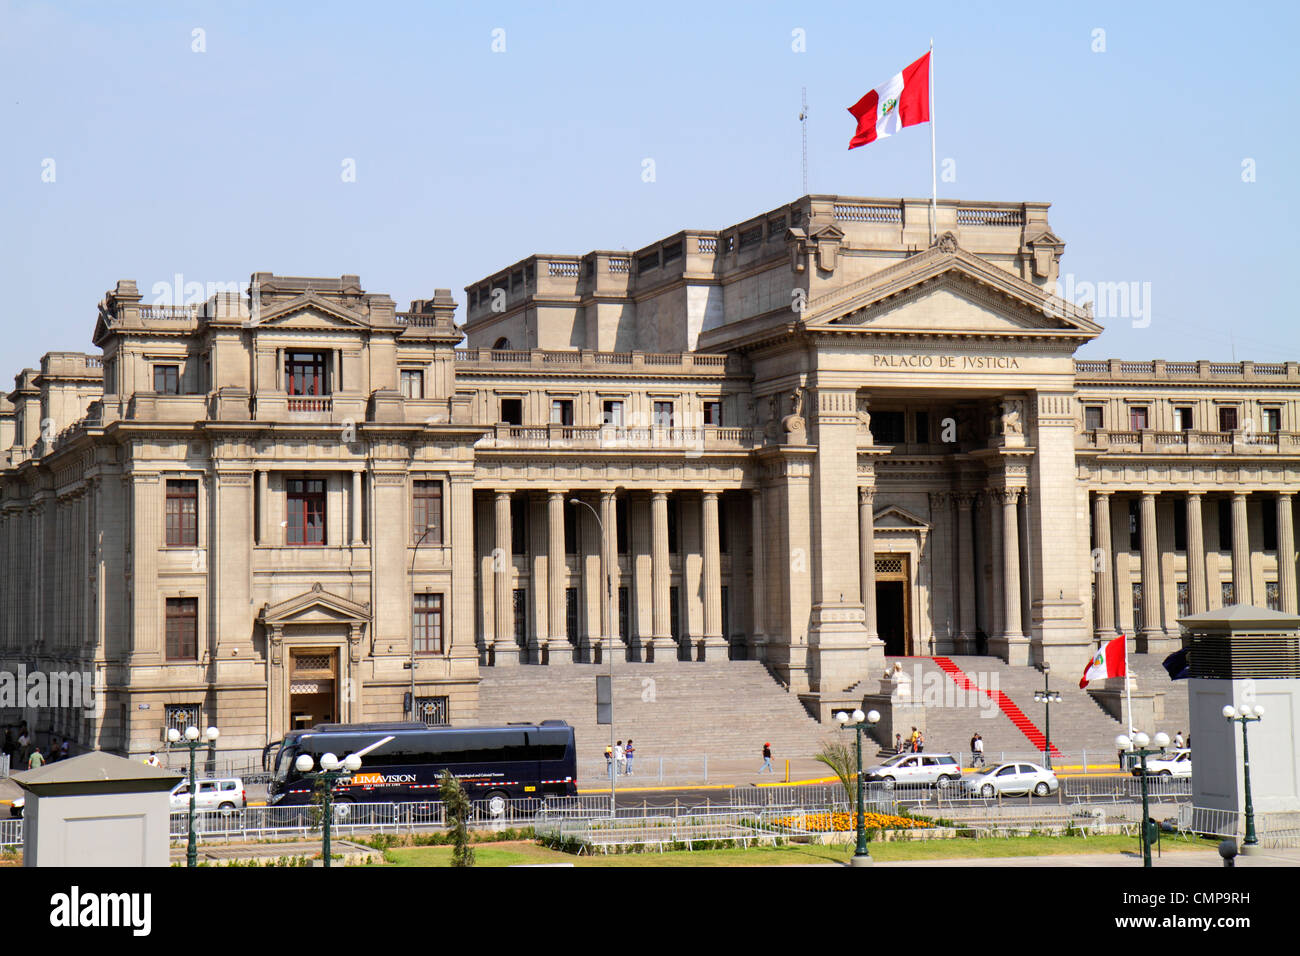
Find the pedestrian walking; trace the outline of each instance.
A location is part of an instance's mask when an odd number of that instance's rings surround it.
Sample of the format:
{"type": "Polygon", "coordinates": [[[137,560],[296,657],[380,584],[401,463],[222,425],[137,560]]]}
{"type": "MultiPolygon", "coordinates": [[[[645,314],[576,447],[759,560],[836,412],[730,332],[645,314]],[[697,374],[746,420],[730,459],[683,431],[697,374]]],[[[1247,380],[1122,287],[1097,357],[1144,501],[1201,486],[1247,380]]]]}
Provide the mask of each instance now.
{"type": "Polygon", "coordinates": [[[894,750],[895,753],[903,753],[903,739],[901,733],[896,733],[895,737],[894,750]]]}
{"type": "Polygon", "coordinates": [[[619,740],[614,749],[614,762],[617,775],[625,775],[626,767],[625,750],[623,741],[619,740]]]}
{"type": "Polygon", "coordinates": [[[24,724],[21,729],[18,739],[18,762],[19,766],[23,766],[27,763],[30,752],[30,738],[28,734],[26,724],[24,724]]]}
{"type": "Polygon", "coordinates": [[[917,752],[917,746],[918,732],[917,728],[913,725],[908,741],[908,748],[910,752],[915,753],[917,752]]]}
{"type": "Polygon", "coordinates": [[[4,735],[2,749],[0,752],[7,756],[12,755],[14,748],[14,741],[11,728],[6,727],[4,735]]]}
{"type": "Polygon", "coordinates": [[[44,765],[46,761],[42,755],[38,746],[33,748],[32,752],[28,760],[28,769],[36,769],[44,765]]]}
{"type": "Polygon", "coordinates": [[[984,744],[982,739],[982,735],[977,732],[973,736],[971,740],[971,750],[972,754],[971,763],[972,768],[977,765],[982,767],[986,766],[984,754],[984,744]]]}
{"type": "Polygon", "coordinates": [[[607,745],[604,751],[607,763],[607,775],[612,772],[613,751],[611,746],[607,745]]]}
{"type": "Polygon", "coordinates": [[[774,773],[771,761],[771,755],[770,742],[765,742],[762,749],[763,763],[760,772],[774,773]]]}
{"type": "Polygon", "coordinates": [[[48,760],[50,762],[54,762],[58,760],[60,755],[60,739],[56,734],[52,739],[52,743],[48,760]]]}
{"type": "Polygon", "coordinates": [[[69,739],[65,737],[62,742],[59,759],[62,760],[66,760],[70,755],[70,743],[69,739]]]}
{"type": "Polygon", "coordinates": [[[161,763],[155,752],[151,751],[148,758],[145,760],[145,764],[151,767],[160,768],[161,763]]]}
{"type": "Polygon", "coordinates": [[[632,739],[629,738],[624,749],[625,761],[625,775],[629,776],[633,774],[633,761],[635,752],[632,739]]]}
{"type": "Polygon", "coordinates": [[[922,733],[918,732],[916,739],[916,753],[924,753],[924,736],[922,733]]]}
{"type": "Polygon", "coordinates": [[[1174,747],[1177,749],[1182,749],[1186,746],[1181,731],[1176,733],[1174,740],[1174,747]]]}

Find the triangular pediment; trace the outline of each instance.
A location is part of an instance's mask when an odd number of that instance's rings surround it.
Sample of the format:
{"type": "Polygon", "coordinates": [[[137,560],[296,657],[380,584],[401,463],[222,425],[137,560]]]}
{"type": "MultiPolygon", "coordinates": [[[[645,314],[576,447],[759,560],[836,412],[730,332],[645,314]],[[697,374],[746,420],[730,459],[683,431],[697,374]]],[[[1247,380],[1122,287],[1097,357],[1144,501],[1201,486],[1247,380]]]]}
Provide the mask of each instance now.
{"type": "Polygon", "coordinates": [[[325,590],[319,584],[311,590],[274,604],[268,604],[263,607],[260,617],[264,624],[275,625],[317,623],[368,623],[371,617],[369,604],[359,604],[341,596],[325,590]]]}
{"type": "Polygon", "coordinates": [[[929,523],[904,509],[897,506],[890,505],[875,513],[873,519],[874,530],[878,532],[885,531],[930,531],[929,523]]]}
{"type": "Polygon", "coordinates": [[[1014,335],[1045,335],[1086,340],[1100,333],[1101,329],[1085,311],[1022,279],[959,248],[947,249],[937,246],[838,290],[834,290],[809,301],[804,327],[808,331],[904,332],[909,334],[1014,335]]]}
{"type": "Polygon", "coordinates": [[[309,292],[263,310],[256,324],[262,327],[272,326],[278,328],[317,329],[346,328],[368,328],[369,324],[363,316],[332,301],[309,292]]]}

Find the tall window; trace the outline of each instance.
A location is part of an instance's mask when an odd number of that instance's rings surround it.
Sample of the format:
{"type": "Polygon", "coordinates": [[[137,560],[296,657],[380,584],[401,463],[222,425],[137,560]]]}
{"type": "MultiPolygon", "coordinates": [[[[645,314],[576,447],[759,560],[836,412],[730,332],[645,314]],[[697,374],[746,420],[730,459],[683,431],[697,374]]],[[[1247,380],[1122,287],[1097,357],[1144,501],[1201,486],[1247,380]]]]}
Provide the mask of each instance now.
{"type": "Polygon", "coordinates": [[[1238,411],[1236,407],[1220,407],[1218,410],[1219,424],[1219,432],[1231,432],[1236,430],[1238,426],[1238,411]]]}
{"type": "Polygon", "coordinates": [[[1085,429],[1089,431],[1101,430],[1104,426],[1103,406],[1085,406],[1085,429]]]}
{"type": "Polygon", "coordinates": [[[653,403],[653,425],[656,427],[672,427],[674,424],[674,403],[670,401],[657,401],[653,403]]]}
{"type": "Polygon", "coordinates": [[[704,419],[703,424],[707,426],[722,426],[722,402],[713,400],[703,402],[704,419]]]}
{"type": "Polygon", "coordinates": [[[1281,410],[1278,408],[1265,408],[1262,413],[1263,415],[1264,431],[1268,433],[1275,433],[1280,430],[1281,418],[1281,410]]]}
{"type": "Polygon", "coordinates": [[[573,410],[573,401],[569,399],[554,399],[551,404],[551,423],[564,426],[572,426],[574,423],[573,410]]]}
{"type": "Polygon", "coordinates": [[[176,729],[182,735],[188,727],[201,728],[200,709],[200,704],[167,704],[164,711],[164,730],[176,729]]]}
{"type": "Polygon", "coordinates": [[[1193,408],[1184,406],[1174,408],[1176,429],[1180,431],[1187,431],[1193,429],[1193,408]]]}
{"type": "Polygon", "coordinates": [[[680,613],[680,590],[678,586],[670,586],[670,634],[673,641],[679,648],[679,660],[684,652],[689,660],[689,649],[683,651],[680,613]]]}
{"type": "Polygon", "coordinates": [[[443,654],[443,594],[418,593],[414,595],[413,616],[413,629],[416,652],[422,654],[443,654]]]}
{"type": "Polygon", "coordinates": [[[514,588],[513,593],[513,607],[514,631],[516,642],[525,645],[528,633],[527,606],[527,590],[523,588],[514,588]]]}
{"type": "Polygon", "coordinates": [[[1148,428],[1148,408],[1144,406],[1130,407],[1130,431],[1140,431],[1148,428]]]}
{"type": "Polygon", "coordinates": [[[404,397],[410,399],[422,399],[424,395],[424,374],[422,370],[401,369],[401,392],[404,397]]]}
{"type": "Polygon", "coordinates": [[[629,640],[630,620],[630,589],[626,586],[620,586],[618,590],[619,638],[625,643],[629,640]]]}
{"type": "Polygon", "coordinates": [[[154,392],[160,394],[179,394],[179,366],[173,365],[154,365],[153,369],[154,377],[154,392]]]}
{"type": "Polygon", "coordinates": [[[1266,608],[1276,611],[1280,610],[1280,596],[1279,585],[1277,581],[1265,581],[1266,608]]]}
{"type": "Polygon", "coordinates": [[[565,589],[566,607],[566,635],[570,643],[576,645],[578,641],[579,619],[578,590],[572,586],[565,589]]]}
{"type": "Polygon", "coordinates": [[[309,352],[289,351],[285,357],[286,390],[289,395],[327,395],[329,391],[326,375],[326,353],[318,351],[309,352]]]}
{"type": "Polygon", "coordinates": [[[1143,597],[1143,591],[1141,583],[1135,582],[1132,585],[1133,627],[1135,632],[1140,632],[1144,626],[1145,622],[1145,609],[1143,597]]]}
{"type": "Polygon", "coordinates": [[[197,547],[197,480],[166,480],[166,545],[174,547],[197,547]]]}
{"type": "Polygon", "coordinates": [[[166,656],[169,661],[197,661],[197,598],[166,598],[166,656]]]}
{"type": "Polygon", "coordinates": [[[412,529],[412,541],[418,544],[423,535],[423,543],[433,545],[442,545],[442,485],[440,481],[421,480],[413,482],[412,529]]]}
{"type": "Polygon", "coordinates": [[[449,724],[449,698],[445,696],[437,696],[433,697],[422,697],[416,698],[416,719],[421,721],[427,726],[445,726],[449,724]]]}
{"type": "Polygon", "coordinates": [[[1179,618],[1189,615],[1190,611],[1189,586],[1188,582],[1183,581],[1176,584],[1177,606],[1179,618]]]}
{"type": "Polygon", "coordinates": [[[905,414],[900,411],[877,411],[872,415],[871,424],[871,429],[875,442],[882,444],[897,444],[905,442],[905,414]]]}
{"type": "Polygon", "coordinates": [[[1235,604],[1235,594],[1233,582],[1221,582],[1221,588],[1222,604],[1226,607],[1235,604]]]}
{"type": "Polygon", "coordinates": [[[516,398],[501,398],[500,403],[500,423],[518,426],[522,424],[522,399],[516,398]]]}
{"type": "Polygon", "coordinates": [[[624,423],[624,402],[620,400],[607,400],[603,402],[602,423],[607,426],[621,427],[624,423]]]}
{"type": "Polygon", "coordinates": [[[299,546],[314,545],[324,545],[326,540],[325,483],[323,479],[288,479],[287,484],[287,505],[286,544],[299,546]]]}

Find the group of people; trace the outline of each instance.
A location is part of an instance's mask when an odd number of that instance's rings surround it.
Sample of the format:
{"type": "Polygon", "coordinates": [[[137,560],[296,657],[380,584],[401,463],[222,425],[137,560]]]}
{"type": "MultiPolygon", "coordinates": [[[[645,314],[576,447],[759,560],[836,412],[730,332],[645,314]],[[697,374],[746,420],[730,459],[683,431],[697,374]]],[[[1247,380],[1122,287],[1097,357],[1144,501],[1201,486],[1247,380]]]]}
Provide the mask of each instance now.
{"type": "Polygon", "coordinates": [[[632,775],[635,750],[632,739],[628,738],[626,744],[620,739],[613,748],[606,746],[605,753],[607,764],[607,773],[612,771],[620,775],[632,775]]]}
{"type": "Polygon", "coordinates": [[[17,729],[16,736],[13,728],[6,728],[0,750],[11,759],[11,766],[28,769],[36,769],[47,763],[70,757],[70,741],[54,736],[47,756],[36,742],[25,721],[17,729]]]}
{"type": "Polygon", "coordinates": [[[924,751],[924,734],[919,731],[917,727],[913,726],[909,735],[905,740],[901,733],[895,734],[895,753],[920,753],[924,751]]]}

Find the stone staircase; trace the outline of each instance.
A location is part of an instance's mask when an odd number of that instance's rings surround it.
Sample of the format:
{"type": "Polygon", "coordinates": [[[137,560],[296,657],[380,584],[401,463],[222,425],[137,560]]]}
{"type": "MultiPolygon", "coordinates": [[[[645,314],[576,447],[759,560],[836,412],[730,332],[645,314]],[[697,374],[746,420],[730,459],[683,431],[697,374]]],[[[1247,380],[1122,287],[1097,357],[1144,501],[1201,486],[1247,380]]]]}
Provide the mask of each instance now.
{"type": "MultiPolygon", "coordinates": [[[[613,682],[615,733],[619,739],[632,738],[643,767],[651,760],[708,756],[710,760],[746,759],[759,767],[763,743],[771,743],[774,765],[787,758],[811,757],[835,731],[812,720],[796,696],[786,692],[757,660],[642,664],[617,663],[613,682]]],[[[596,724],[596,676],[608,672],[600,665],[576,664],[483,669],[479,690],[479,724],[562,719],[574,727],[580,767],[601,759],[609,740],[609,726],[596,724]]]]}

